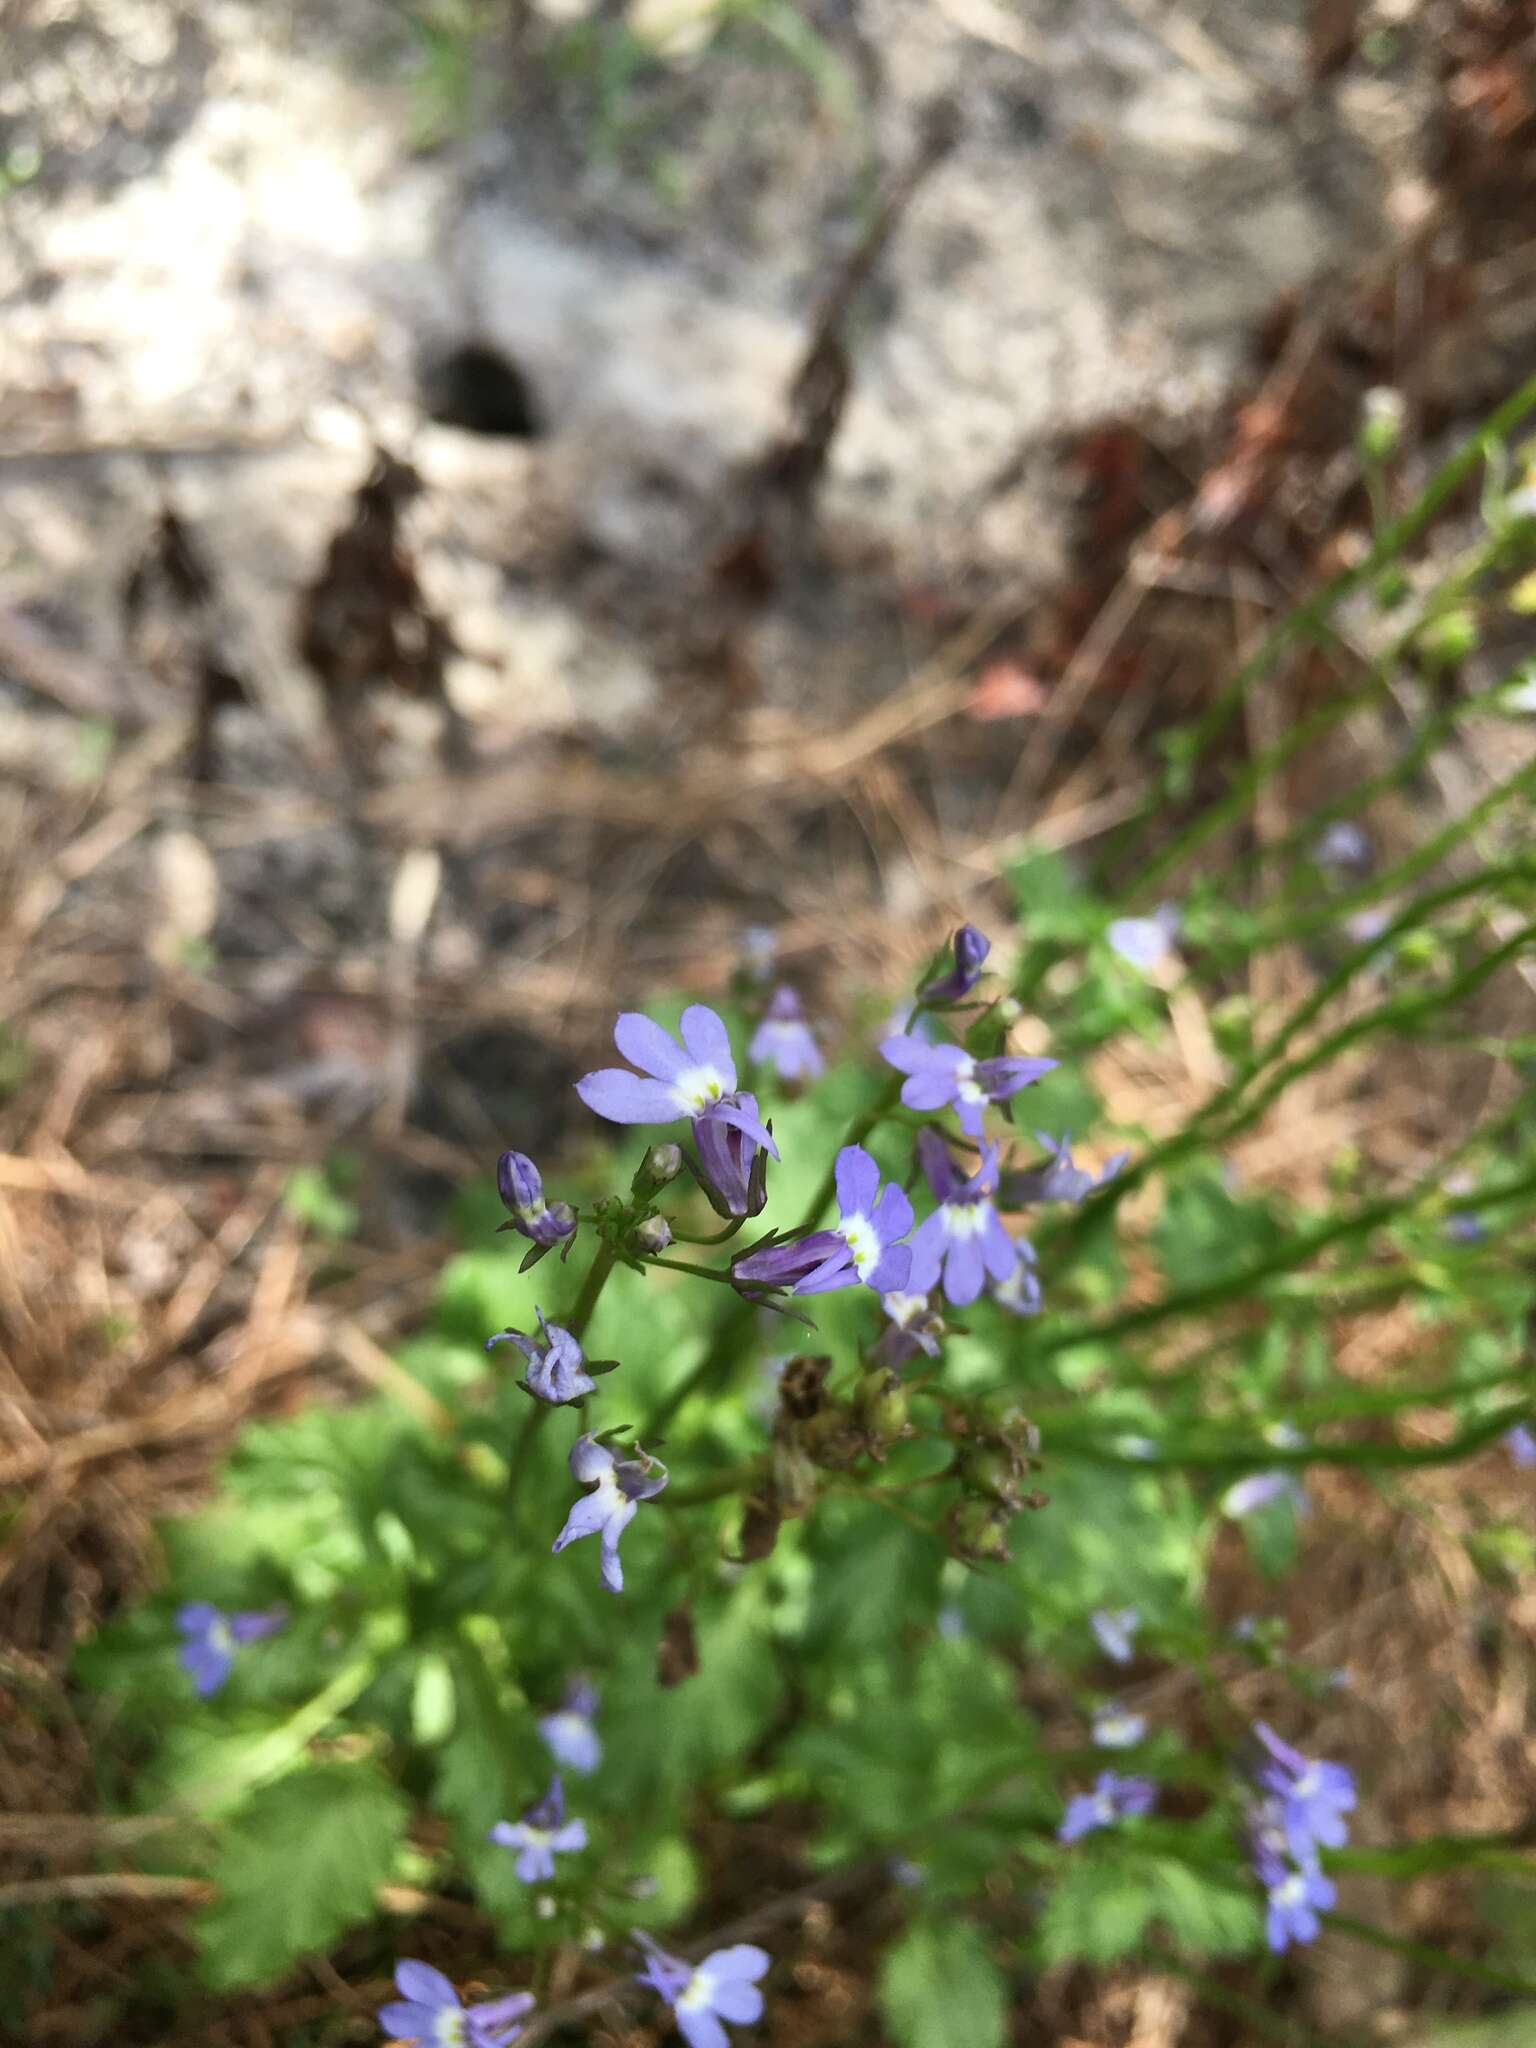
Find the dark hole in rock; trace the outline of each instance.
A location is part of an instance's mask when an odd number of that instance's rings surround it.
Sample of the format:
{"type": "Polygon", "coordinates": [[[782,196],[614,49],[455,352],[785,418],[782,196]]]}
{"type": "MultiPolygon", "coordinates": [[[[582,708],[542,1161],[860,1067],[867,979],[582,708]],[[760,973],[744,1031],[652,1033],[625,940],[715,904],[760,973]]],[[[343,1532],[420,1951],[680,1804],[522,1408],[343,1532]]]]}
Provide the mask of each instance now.
{"type": "Polygon", "coordinates": [[[486,436],[527,440],[540,437],[544,422],[528,381],[521,369],[500,351],[482,342],[465,343],[427,361],[421,372],[422,399],[428,415],[440,423],[486,436]]]}

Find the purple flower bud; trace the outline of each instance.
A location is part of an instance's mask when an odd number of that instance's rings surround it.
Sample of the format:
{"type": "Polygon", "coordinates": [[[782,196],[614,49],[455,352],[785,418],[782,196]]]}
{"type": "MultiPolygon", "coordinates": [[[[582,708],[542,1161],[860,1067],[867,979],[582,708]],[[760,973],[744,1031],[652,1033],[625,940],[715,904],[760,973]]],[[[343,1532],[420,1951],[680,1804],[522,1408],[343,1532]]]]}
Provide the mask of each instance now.
{"type": "Polygon", "coordinates": [[[752,1060],[773,1067],[783,1081],[812,1081],[824,1071],[825,1061],[804,1017],[799,997],[789,985],[779,985],[771,998],[763,1018],[749,1045],[752,1060]]]}
{"type": "Polygon", "coordinates": [[[901,1102],[910,1109],[932,1111],[953,1105],[963,1132],[974,1139],[981,1137],[986,1104],[1005,1101],[1057,1068],[1055,1059],[1002,1057],[978,1060],[953,1043],[930,1044],[910,1034],[887,1038],[879,1049],[888,1063],[907,1076],[901,1088],[901,1102]]]}
{"type": "Polygon", "coordinates": [[[534,1163],[527,1155],[510,1150],[501,1154],[497,1171],[498,1192],[512,1219],[511,1227],[537,1244],[548,1247],[572,1235],[577,1226],[576,1214],[569,1204],[561,1202],[550,1205],[545,1202],[541,1177],[534,1163]]]}
{"type": "Polygon", "coordinates": [[[402,1997],[385,2005],[378,2014],[379,2023],[390,2039],[421,2044],[462,2043],[464,2048],[508,2048],[523,2030],[519,2023],[535,2006],[532,1994],[519,1992],[464,2008],[452,1983],[439,1970],[419,1961],[404,1958],[396,1967],[395,1981],[402,1997]]]}
{"type": "Polygon", "coordinates": [[[720,1098],[694,1120],[693,1131],[699,1157],[701,1184],[717,1214],[740,1217],[759,1214],[766,1203],[766,1172],[768,1156],[779,1158],[769,1127],[760,1122],[755,1095],[737,1092],[720,1098]]]}
{"type": "Polygon", "coordinates": [[[1220,1503],[1222,1513],[1233,1519],[1243,1519],[1282,1499],[1289,1500],[1297,1514],[1305,1514],[1310,1506],[1304,1487],[1294,1471],[1286,1468],[1251,1474],[1236,1482],[1223,1493],[1220,1503]]]}
{"type": "Polygon", "coordinates": [[[984,963],[991,949],[991,941],[973,925],[965,924],[956,931],[952,941],[954,964],[951,970],[928,984],[919,991],[919,1001],[930,1004],[956,1001],[968,994],[980,977],[984,963]]]}
{"type": "Polygon", "coordinates": [[[738,1257],[732,1264],[732,1278],[740,1285],[791,1289],[798,1295],[836,1290],[862,1282],[882,1294],[906,1289],[911,1265],[911,1249],[900,1242],[912,1225],[912,1208],[905,1192],[892,1182],[881,1189],[878,1165],[862,1146],[845,1146],[836,1157],[835,1182],[840,1214],[838,1226],[738,1257]]]}
{"type": "Polygon", "coordinates": [[[722,2021],[749,2025],[761,2017],[764,2001],[757,1984],[772,1963],[766,1951],[747,1943],[710,1952],[696,1967],[666,1952],[643,1933],[637,1937],[647,1959],[636,1980],[655,1991],[669,2006],[688,2048],[725,2048],[728,2040],[722,2021]]]}
{"type": "Polygon", "coordinates": [[[618,1459],[608,1447],[586,1433],[573,1444],[568,1461],[573,1477],[594,1490],[577,1499],[551,1549],[558,1556],[571,1542],[597,1533],[601,1540],[601,1573],[605,1586],[614,1593],[622,1591],[624,1582],[618,1550],[619,1540],[641,1502],[655,1497],[667,1486],[669,1476],[665,1467],[637,1447],[635,1459],[618,1459]]]}
{"type": "Polygon", "coordinates": [[[523,1884],[552,1881],[556,1873],[554,1855],[582,1850],[587,1846],[587,1831],[582,1820],[566,1822],[563,1784],[558,1774],[553,1776],[544,1797],[526,1809],[519,1822],[499,1822],[489,1831],[489,1841],[518,1851],[516,1875],[523,1884]]]}
{"type": "Polygon", "coordinates": [[[575,1336],[561,1326],[547,1324],[540,1309],[536,1311],[543,1341],[510,1329],[488,1340],[486,1349],[507,1341],[523,1353],[528,1365],[523,1385],[539,1399],[553,1405],[564,1405],[595,1391],[595,1381],[584,1371],[584,1354],[575,1336]]]}
{"type": "Polygon", "coordinates": [[[1338,872],[1369,869],[1372,857],[1371,839],[1360,825],[1348,820],[1337,820],[1328,826],[1320,836],[1315,851],[1318,864],[1326,869],[1338,872]]]}
{"type": "Polygon", "coordinates": [[[1112,1770],[1099,1774],[1092,1793],[1075,1796],[1069,1801],[1064,1818],[1058,1830],[1058,1839],[1065,1843],[1073,1842],[1090,1832],[1112,1825],[1122,1819],[1146,1814],[1156,1802],[1156,1786],[1152,1780],[1138,1776],[1124,1777],[1112,1770]]]}
{"type": "Polygon", "coordinates": [[[184,1641],[179,1658],[200,1697],[209,1698],[220,1690],[231,1674],[237,1647],[277,1631],[283,1626],[287,1615],[283,1609],[225,1613],[207,1601],[183,1604],[175,1618],[184,1641]]]}
{"type": "Polygon", "coordinates": [[[667,1219],[660,1215],[651,1215],[636,1226],[633,1234],[635,1246],[644,1253],[658,1255],[666,1250],[673,1242],[673,1234],[667,1219]]]}
{"type": "Polygon", "coordinates": [[[1529,1470],[1536,1467],[1536,1434],[1528,1425],[1521,1423],[1513,1426],[1505,1433],[1503,1441],[1512,1461],[1518,1469],[1529,1470]]]}

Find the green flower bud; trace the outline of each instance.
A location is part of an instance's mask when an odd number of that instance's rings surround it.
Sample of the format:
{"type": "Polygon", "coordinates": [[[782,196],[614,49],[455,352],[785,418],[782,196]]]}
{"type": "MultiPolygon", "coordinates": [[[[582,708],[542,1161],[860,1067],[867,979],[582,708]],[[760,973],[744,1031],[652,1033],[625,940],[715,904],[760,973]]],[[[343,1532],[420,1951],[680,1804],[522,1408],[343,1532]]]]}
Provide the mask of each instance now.
{"type": "Polygon", "coordinates": [[[642,1199],[649,1196],[676,1179],[683,1169],[683,1155],[680,1146],[675,1143],[667,1142],[651,1146],[645,1154],[631,1184],[631,1192],[642,1199]]]}
{"type": "Polygon", "coordinates": [[[965,1452],[960,1463],[960,1476],[967,1490],[1010,1508],[1019,1505],[1020,1484],[1024,1471],[1024,1461],[1018,1457],[1010,1446],[997,1442],[976,1445],[965,1452]]]}
{"type": "Polygon", "coordinates": [[[1007,1534],[1009,1517],[999,1509],[980,1500],[970,1499],[954,1503],[946,1517],[946,1536],[951,1555],[968,1562],[1007,1562],[1009,1557],[1007,1534]]]}
{"type": "Polygon", "coordinates": [[[1405,401],[1401,392],[1388,387],[1376,387],[1366,392],[1357,438],[1361,460],[1376,464],[1388,462],[1400,447],[1406,415],[1405,401]]]}
{"type": "Polygon", "coordinates": [[[908,1417],[907,1397],[899,1377],[888,1369],[875,1369],[866,1373],[860,1381],[855,1398],[855,1412],[876,1453],[901,1436],[906,1428],[908,1417]]]}
{"type": "Polygon", "coordinates": [[[1480,637],[1476,617],[1468,607],[1456,607],[1428,622],[1418,637],[1417,647],[1422,659],[1432,668],[1445,669],[1457,666],[1477,649],[1480,637]]]}

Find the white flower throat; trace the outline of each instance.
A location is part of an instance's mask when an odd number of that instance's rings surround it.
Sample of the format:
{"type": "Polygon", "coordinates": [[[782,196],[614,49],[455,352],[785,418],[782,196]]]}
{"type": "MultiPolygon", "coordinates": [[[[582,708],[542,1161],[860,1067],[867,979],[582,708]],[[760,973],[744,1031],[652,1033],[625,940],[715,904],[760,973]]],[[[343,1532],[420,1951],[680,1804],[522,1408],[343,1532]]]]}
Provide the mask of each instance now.
{"type": "Polygon", "coordinates": [[[684,1106],[699,1113],[728,1092],[725,1078],[715,1066],[705,1065],[685,1070],[673,1083],[674,1091],[684,1106]]]}
{"type": "Polygon", "coordinates": [[[881,1246],[873,1225],[868,1217],[860,1212],[842,1219],[839,1225],[839,1232],[848,1247],[861,1280],[866,1279],[880,1259],[881,1246]]]}

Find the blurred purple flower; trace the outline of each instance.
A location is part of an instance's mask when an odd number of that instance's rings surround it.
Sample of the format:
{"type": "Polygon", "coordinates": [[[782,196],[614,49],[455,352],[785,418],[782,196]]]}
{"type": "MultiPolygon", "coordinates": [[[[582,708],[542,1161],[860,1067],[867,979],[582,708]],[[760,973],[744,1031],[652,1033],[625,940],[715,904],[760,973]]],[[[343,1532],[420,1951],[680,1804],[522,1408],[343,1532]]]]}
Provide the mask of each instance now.
{"type": "Polygon", "coordinates": [[[1488,1237],[1487,1226],[1474,1211],[1455,1211],[1446,1217],[1444,1226],[1446,1235],[1455,1242],[1470,1245],[1484,1243],[1488,1237]]]}
{"type": "Polygon", "coordinates": [[[510,1223],[500,1227],[514,1229],[537,1244],[547,1248],[571,1236],[577,1227],[576,1213],[569,1203],[546,1204],[540,1173],[531,1158],[519,1152],[510,1150],[501,1154],[497,1171],[498,1192],[511,1217],[510,1223]]]}
{"type": "Polygon", "coordinates": [[[912,1205],[903,1190],[892,1182],[881,1189],[877,1163],[860,1145],[846,1146],[836,1155],[835,1184],[841,1219],[836,1227],[738,1257],[732,1264],[732,1277],[740,1284],[790,1288],[798,1295],[832,1291],[862,1282],[881,1294],[907,1290],[911,1263],[911,1248],[899,1242],[912,1225],[912,1205]]]}
{"type": "Polygon", "coordinates": [[[1108,1749],[1121,1749],[1135,1746],[1144,1738],[1148,1725],[1145,1718],[1126,1709],[1117,1702],[1107,1701],[1097,1706],[1093,1712],[1091,1734],[1095,1746],[1108,1749]]]}
{"type": "Polygon", "coordinates": [[[579,1399],[595,1390],[595,1381],[584,1371],[584,1355],[577,1339],[560,1325],[548,1325],[540,1309],[535,1309],[543,1341],[509,1328],[487,1341],[486,1350],[508,1341],[522,1353],[527,1363],[524,1385],[531,1394],[552,1405],[562,1405],[579,1399]]]}
{"type": "Polygon", "coordinates": [[[1521,1423],[1513,1426],[1505,1433],[1503,1441],[1512,1461],[1518,1469],[1525,1470],[1536,1468],[1536,1432],[1527,1424],[1521,1423]]]}
{"type": "Polygon", "coordinates": [[[1329,825],[1319,837],[1315,851],[1316,860],[1323,868],[1335,871],[1364,870],[1370,866],[1373,851],[1370,837],[1361,826],[1349,820],[1337,820],[1329,825]]]}
{"type": "Polygon", "coordinates": [[[787,985],[780,985],[775,991],[749,1046],[750,1058],[773,1067],[783,1081],[813,1080],[824,1071],[825,1061],[804,1017],[800,1000],[795,990],[787,985]]]}
{"type": "Polygon", "coordinates": [[[1250,1474],[1227,1488],[1220,1499],[1220,1511],[1232,1519],[1242,1519],[1279,1500],[1288,1499],[1298,1515],[1307,1513],[1310,1504],[1304,1486],[1293,1470],[1286,1468],[1250,1474]]]}
{"type": "Polygon", "coordinates": [[[1022,1317],[1033,1316],[1039,1312],[1042,1298],[1040,1281],[1035,1270],[1036,1254],[1029,1241],[1021,1237],[1013,1240],[1019,1259],[1007,1279],[992,1287],[991,1298],[1008,1312],[1022,1317]]]}
{"type": "Polygon", "coordinates": [[[757,1098],[749,1092],[736,1092],[719,1099],[694,1119],[692,1128],[698,1152],[702,1184],[713,1208],[723,1216],[740,1217],[759,1214],[766,1203],[766,1163],[769,1155],[779,1158],[768,1127],[759,1121],[757,1098]]]}
{"type": "Polygon", "coordinates": [[[1140,1615],[1134,1607],[1116,1611],[1097,1610],[1090,1617],[1090,1627],[1099,1647],[1110,1660],[1118,1664],[1130,1664],[1134,1653],[1134,1639],[1140,1627],[1140,1615]]]}
{"type": "Polygon", "coordinates": [[[919,990],[919,1001],[925,1004],[957,1001],[969,993],[981,976],[983,965],[991,949],[991,942],[976,926],[966,923],[954,933],[952,941],[954,963],[951,969],[919,990]]]}
{"type": "Polygon", "coordinates": [[[1320,1930],[1319,1913],[1333,1907],[1337,1889],[1313,1861],[1294,1868],[1280,1867],[1267,1884],[1266,1938],[1269,1948],[1278,1955],[1292,1944],[1304,1945],[1316,1939],[1320,1930]]]}
{"type": "Polygon", "coordinates": [[[927,1293],[892,1291],[881,1298],[888,1322],[871,1350],[873,1361],[897,1371],[919,1353],[932,1357],[938,1356],[943,1328],[942,1317],[932,1308],[927,1293]]]}
{"type": "Polygon", "coordinates": [[[382,2007],[377,2017],[385,2033],[395,2040],[416,2042],[422,2048],[446,2048],[446,2044],[462,2044],[462,2048],[507,2048],[522,2031],[519,2023],[535,2006],[532,1994],[520,1992],[465,2008],[451,1982],[439,1970],[419,1961],[404,1958],[395,1969],[395,1981],[402,1997],[382,2007]]]}
{"type": "Polygon", "coordinates": [[[683,1117],[697,1118],[717,1104],[716,1114],[756,1138],[775,1159],[778,1155],[771,1137],[739,1101],[723,1102],[736,1095],[736,1070],[725,1025],[713,1009],[690,1004],[681,1017],[682,1047],[655,1022],[639,1013],[621,1013],[613,1035],[618,1050],[642,1071],[639,1075],[620,1068],[599,1069],[584,1076],[575,1084],[579,1096],[594,1113],[621,1124],[660,1123],[683,1117]]]}
{"type": "Polygon", "coordinates": [[[637,1975],[638,1981],[652,1989],[672,2008],[677,2025],[689,2048],[729,2048],[724,2021],[749,2025],[762,2015],[764,2001],[757,1984],[772,1962],[767,1952],[751,1944],[738,1944],[710,1953],[696,1967],[667,1953],[643,1933],[638,1938],[646,1954],[645,1966],[637,1975]]]}
{"type": "Polygon", "coordinates": [[[586,1680],[576,1679],[568,1686],[561,1707],[539,1719],[537,1725],[541,1736],[557,1762],[583,1775],[591,1774],[600,1766],[603,1753],[602,1745],[593,1725],[598,1706],[598,1694],[586,1680]]]}
{"type": "Polygon", "coordinates": [[[176,1613],[176,1624],[184,1639],[179,1658],[200,1697],[207,1699],[220,1690],[232,1672],[237,1647],[279,1630],[287,1618],[283,1609],[226,1613],[207,1601],[184,1604],[176,1613]]]}
{"type": "Polygon", "coordinates": [[[517,1822],[499,1822],[490,1830],[488,1839],[499,1846],[517,1850],[516,1875],[523,1884],[549,1882],[556,1876],[555,1855],[584,1850],[588,1839],[585,1824],[580,1820],[566,1821],[563,1783],[556,1773],[542,1799],[530,1806],[517,1822]]]}
{"type": "Polygon", "coordinates": [[[887,1038],[880,1047],[883,1058],[905,1076],[900,1099],[908,1108],[931,1112],[952,1104],[963,1132],[973,1138],[981,1137],[986,1104],[1005,1101],[1058,1067],[1054,1059],[1005,1056],[978,1060],[953,1043],[930,1044],[910,1033],[887,1038]]]}
{"type": "Polygon", "coordinates": [[[1113,1180],[1123,1169],[1131,1154],[1124,1150],[1111,1156],[1097,1174],[1075,1165],[1070,1148],[1070,1133],[1057,1140],[1042,1132],[1035,1133],[1039,1142],[1046,1147],[1051,1157],[1034,1167],[1004,1174],[999,1195],[1004,1207],[1010,1209],[1041,1201],[1081,1202],[1089,1193],[1113,1180]]]}
{"type": "Polygon", "coordinates": [[[1138,1776],[1123,1776],[1111,1770],[1099,1774],[1092,1793],[1077,1795],[1069,1800],[1064,1818],[1058,1830],[1058,1839],[1065,1843],[1073,1842],[1090,1832],[1114,1824],[1124,1818],[1142,1815],[1151,1810],[1156,1798],[1156,1786],[1152,1780],[1138,1776]]]}
{"type": "Polygon", "coordinates": [[[740,970],[750,981],[765,982],[774,969],[778,948],[777,934],[770,926],[752,925],[743,928],[739,937],[737,951],[740,970]]]}
{"type": "Polygon", "coordinates": [[[576,1540],[596,1533],[601,1537],[601,1576],[611,1592],[622,1592],[624,1580],[618,1549],[619,1540],[641,1502],[655,1497],[667,1486],[669,1476],[665,1467],[636,1447],[636,1459],[616,1459],[612,1451],[588,1433],[577,1438],[567,1459],[574,1478],[595,1490],[577,1499],[551,1549],[556,1556],[576,1540]]]}
{"type": "Polygon", "coordinates": [[[1154,972],[1171,953],[1182,925],[1182,916],[1176,905],[1164,902],[1151,916],[1113,920],[1107,927],[1105,937],[1112,950],[1129,965],[1146,975],[1154,972]]]}
{"type": "Polygon", "coordinates": [[[910,1288],[925,1295],[942,1279],[944,1295],[955,1306],[966,1306],[978,1298],[988,1278],[997,1284],[1009,1279],[1020,1259],[1019,1251],[1000,1220],[992,1199],[998,1183],[998,1146],[982,1143],[979,1168],[967,1179],[961,1177],[941,1136],[926,1128],[917,1137],[918,1158],[940,1207],[913,1232],[910,1288]]]}
{"type": "Polygon", "coordinates": [[[1356,1805],[1356,1790],[1351,1772],[1341,1764],[1310,1759],[1284,1742],[1267,1724],[1259,1722],[1254,1732],[1266,1752],[1255,1775],[1261,1788],[1277,1802],[1279,1823],[1292,1856],[1301,1864],[1314,1856],[1318,1847],[1340,1847],[1347,1840],[1348,1827],[1344,1817],[1356,1805]]]}

